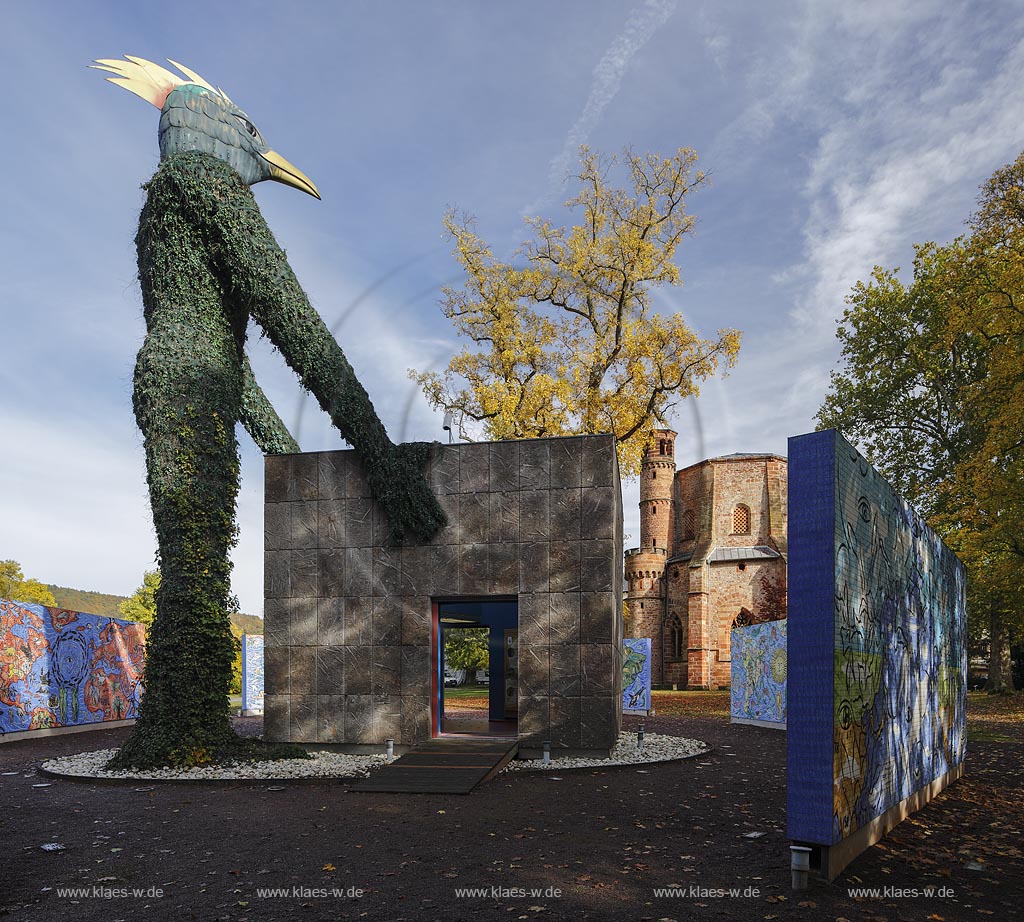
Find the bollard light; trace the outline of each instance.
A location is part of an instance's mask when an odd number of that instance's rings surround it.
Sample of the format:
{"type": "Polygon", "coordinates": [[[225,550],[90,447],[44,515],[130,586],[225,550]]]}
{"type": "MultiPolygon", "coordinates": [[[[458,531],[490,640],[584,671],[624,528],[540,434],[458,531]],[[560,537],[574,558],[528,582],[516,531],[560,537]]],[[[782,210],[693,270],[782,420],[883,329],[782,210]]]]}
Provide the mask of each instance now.
{"type": "Polygon", "coordinates": [[[639,728],[637,734],[637,748],[643,748],[645,733],[644,723],[640,723],[639,728]]]}
{"type": "Polygon", "coordinates": [[[544,741],[543,746],[543,764],[546,765],[550,764],[551,760],[551,745],[550,741],[544,741]]]}
{"type": "Polygon", "coordinates": [[[792,889],[800,891],[807,889],[810,866],[810,858],[811,848],[803,846],[790,846],[791,858],[791,875],[792,889]]]}
{"type": "Polygon", "coordinates": [[[385,740],[386,754],[386,761],[389,763],[394,760],[394,741],[391,737],[385,740]]]}

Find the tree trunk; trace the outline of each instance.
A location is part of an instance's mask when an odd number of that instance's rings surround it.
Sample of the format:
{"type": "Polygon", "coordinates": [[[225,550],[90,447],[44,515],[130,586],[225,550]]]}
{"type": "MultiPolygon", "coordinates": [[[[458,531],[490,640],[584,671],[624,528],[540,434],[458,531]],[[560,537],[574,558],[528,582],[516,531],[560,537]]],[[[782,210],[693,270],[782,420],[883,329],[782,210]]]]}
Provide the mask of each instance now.
{"type": "Polygon", "coordinates": [[[1012,693],[1015,689],[1012,668],[1009,630],[997,606],[993,603],[990,608],[989,630],[990,650],[988,677],[984,690],[992,694],[1012,693]]]}

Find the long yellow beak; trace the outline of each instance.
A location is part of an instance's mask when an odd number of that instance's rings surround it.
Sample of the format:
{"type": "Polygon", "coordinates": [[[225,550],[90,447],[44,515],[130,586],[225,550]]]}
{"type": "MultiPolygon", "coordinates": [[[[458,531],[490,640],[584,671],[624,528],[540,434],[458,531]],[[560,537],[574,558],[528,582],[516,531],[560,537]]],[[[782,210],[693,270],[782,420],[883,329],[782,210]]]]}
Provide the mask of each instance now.
{"type": "Polygon", "coordinates": [[[315,197],[319,200],[321,197],[316,186],[306,175],[275,151],[267,149],[260,154],[270,165],[272,179],[305,192],[315,197]]]}

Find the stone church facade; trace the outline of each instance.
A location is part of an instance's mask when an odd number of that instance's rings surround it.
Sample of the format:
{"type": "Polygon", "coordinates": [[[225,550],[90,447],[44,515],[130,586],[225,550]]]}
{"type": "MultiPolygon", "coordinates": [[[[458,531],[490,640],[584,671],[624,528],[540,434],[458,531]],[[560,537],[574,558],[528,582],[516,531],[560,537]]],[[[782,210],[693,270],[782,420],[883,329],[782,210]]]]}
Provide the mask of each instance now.
{"type": "Polygon", "coordinates": [[[685,688],[729,687],[730,681],[730,636],[734,625],[785,617],[787,541],[787,460],[774,454],[740,454],[711,458],[677,471],[674,456],[676,432],[655,429],[642,464],[640,495],[641,545],[625,552],[627,636],[652,638],[652,684],[685,688]]]}

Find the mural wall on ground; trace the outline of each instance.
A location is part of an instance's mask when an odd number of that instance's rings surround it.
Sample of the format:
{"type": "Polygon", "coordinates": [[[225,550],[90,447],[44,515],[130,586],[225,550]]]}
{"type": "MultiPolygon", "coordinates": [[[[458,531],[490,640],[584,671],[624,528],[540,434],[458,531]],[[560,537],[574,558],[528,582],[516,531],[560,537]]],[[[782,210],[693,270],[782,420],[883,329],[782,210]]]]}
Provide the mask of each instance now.
{"type": "Polygon", "coordinates": [[[921,518],[840,434],[831,430],[790,439],[790,478],[788,794],[789,832],[793,839],[832,846],[960,764],[965,756],[966,681],[966,580],[963,565],[921,518]]]}
{"type": "Polygon", "coordinates": [[[779,620],[736,628],[731,633],[731,720],[745,721],[785,726],[786,722],[787,694],[787,620],[779,620]]]}
{"type": "Polygon", "coordinates": [[[145,651],[145,634],[142,624],[40,605],[0,600],[0,734],[136,718],[143,689],[142,681],[145,651]]]}
{"type": "Polygon", "coordinates": [[[651,638],[628,638],[623,640],[622,710],[627,713],[632,712],[648,712],[651,708],[651,690],[652,684],[651,661],[651,638]]]}
{"type": "Polygon", "coordinates": [[[264,708],[264,639],[263,635],[242,634],[242,711],[255,711],[262,712],[264,708]]]}

